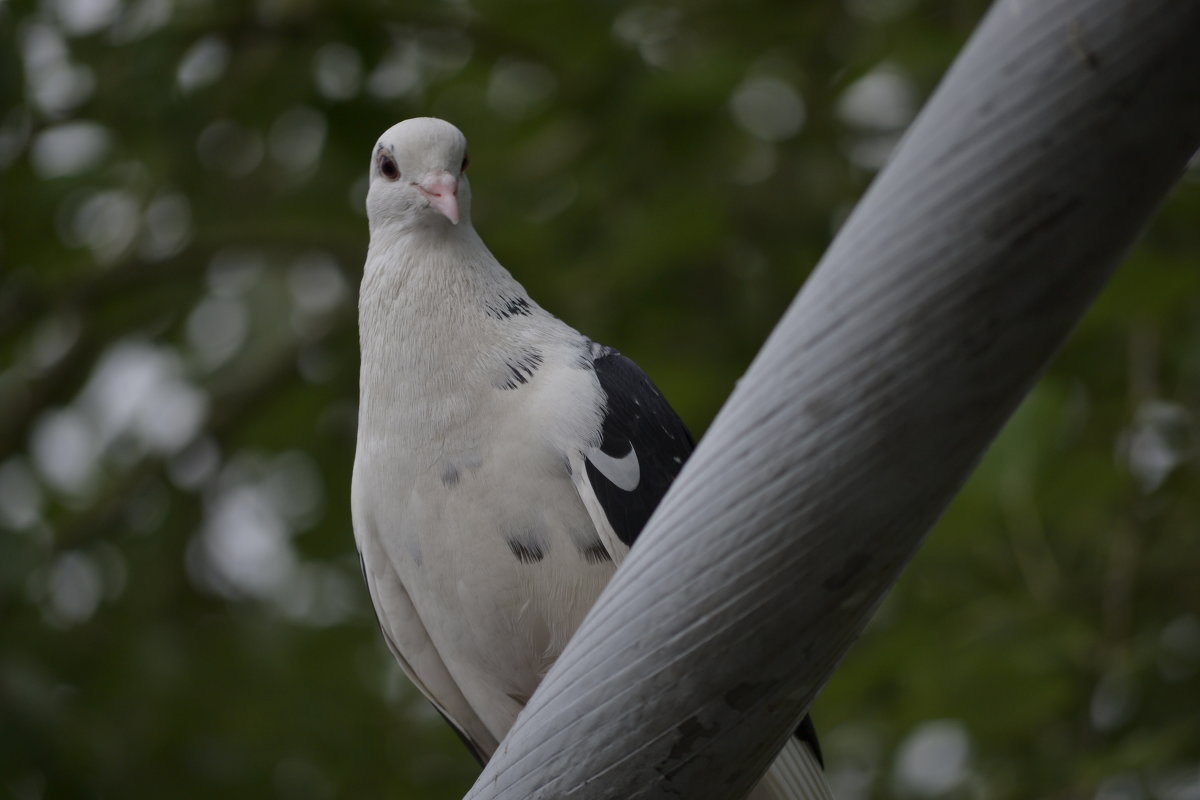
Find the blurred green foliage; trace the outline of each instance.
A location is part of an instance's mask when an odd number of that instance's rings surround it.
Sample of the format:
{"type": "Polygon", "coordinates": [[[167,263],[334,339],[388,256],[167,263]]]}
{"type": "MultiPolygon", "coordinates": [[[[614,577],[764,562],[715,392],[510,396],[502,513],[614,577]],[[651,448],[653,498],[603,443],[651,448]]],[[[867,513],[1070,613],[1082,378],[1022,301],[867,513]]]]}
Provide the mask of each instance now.
{"type": "MultiPolygon", "coordinates": [[[[317,0],[7,0],[0,10],[0,795],[15,797],[459,798],[477,768],[385,653],[359,576],[347,508],[358,378],[354,298],[367,237],[362,205],[370,147],[380,131],[406,116],[450,118],[470,137],[476,224],[493,249],[548,309],[642,363],[697,433],[702,432],[854,202],[984,11],[982,0],[536,2],[317,0]]],[[[1200,184],[1193,170],[991,451],[814,708],[840,797],[1195,798],[1200,792],[1200,478],[1196,413],[1200,406],[1200,184]]]]}

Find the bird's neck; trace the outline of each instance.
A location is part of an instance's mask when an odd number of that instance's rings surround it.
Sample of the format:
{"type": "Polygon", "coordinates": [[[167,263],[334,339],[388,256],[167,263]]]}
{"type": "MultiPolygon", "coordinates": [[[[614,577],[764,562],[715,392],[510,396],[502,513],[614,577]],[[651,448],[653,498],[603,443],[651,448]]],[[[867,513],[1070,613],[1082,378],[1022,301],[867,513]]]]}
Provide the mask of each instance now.
{"type": "Polygon", "coordinates": [[[440,297],[444,302],[436,304],[447,308],[426,311],[448,311],[479,294],[498,279],[512,280],[488,250],[476,232],[468,225],[415,227],[383,226],[372,228],[359,302],[372,304],[369,315],[366,304],[360,311],[362,319],[388,316],[409,306],[440,297]]]}
{"type": "Polygon", "coordinates": [[[366,416],[383,415],[393,420],[400,415],[420,416],[443,412],[475,385],[486,381],[484,374],[510,343],[505,338],[522,335],[515,325],[501,325],[487,312],[499,296],[519,296],[529,301],[523,289],[495,259],[472,228],[462,225],[448,229],[373,230],[360,293],[361,413],[366,416]],[[432,402],[437,408],[422,408],[432,402]]]}

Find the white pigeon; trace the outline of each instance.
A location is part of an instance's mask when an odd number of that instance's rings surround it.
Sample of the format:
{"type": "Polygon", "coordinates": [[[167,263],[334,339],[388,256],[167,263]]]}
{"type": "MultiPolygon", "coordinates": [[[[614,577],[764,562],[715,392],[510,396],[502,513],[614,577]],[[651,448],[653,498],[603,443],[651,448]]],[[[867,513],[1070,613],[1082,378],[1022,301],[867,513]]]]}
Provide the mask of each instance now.
{"type": "MultiPolygon", "coordinates": [[[[541,308],[497,261],[471,225],[467,142],[457,127],[436,118],[416,118],[399,123],[380,136],[372,155],[367,203],[370,242],[360,293],[361,393],[352,496],[353,523],[364,572],[385,639],[405,673],[452,725],[482,763],[490,757],[619,564],[694,447],[687,429],[639,367],[611,348],[598,345],[541,308]]],[[[757,800],[831,797],[820,767],[815,733],[807,717],[750,798],[757,800]]]]}

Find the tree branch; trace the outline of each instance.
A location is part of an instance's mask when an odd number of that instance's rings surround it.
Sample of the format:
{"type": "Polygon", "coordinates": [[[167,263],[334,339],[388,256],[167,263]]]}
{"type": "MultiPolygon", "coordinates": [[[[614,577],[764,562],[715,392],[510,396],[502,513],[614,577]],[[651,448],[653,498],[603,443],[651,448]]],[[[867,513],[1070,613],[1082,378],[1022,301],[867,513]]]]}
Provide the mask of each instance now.
{"type": "Polygon", "coordinates": [[[1098,292],[1108,274],[1180,173],[1200,139],[1200,4],[1171,0],[1001,0],[991,11],[763,349],[615,577],[468,796],[474,800],[545,798],[733,798],[747,792],[831,673],[991,440],[1098,292]]]}

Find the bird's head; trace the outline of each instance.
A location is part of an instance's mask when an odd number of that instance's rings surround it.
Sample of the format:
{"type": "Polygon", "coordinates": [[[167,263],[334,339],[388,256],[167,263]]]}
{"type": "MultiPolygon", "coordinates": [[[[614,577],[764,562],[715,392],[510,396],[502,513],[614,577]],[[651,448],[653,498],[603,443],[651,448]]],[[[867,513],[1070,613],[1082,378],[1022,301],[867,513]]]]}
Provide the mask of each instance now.
{"type": "Polygon", "coordinates": [[[465,136],[453,125],[440,119],[425,117],[405,120],[389,128],[378,140],[373,150],[367,204],[368,217],[372,228],[393,223],[408,228],[431,226],[447,230],[462,223],[469,223],[470,189],[465,173],[468,163],[465,136]]]}

